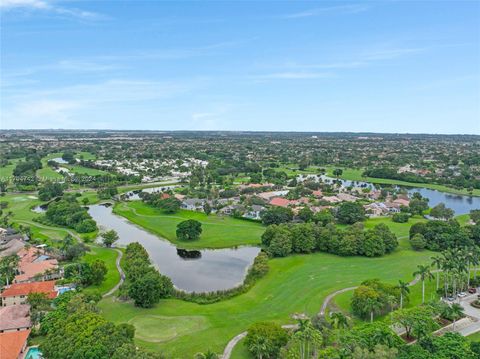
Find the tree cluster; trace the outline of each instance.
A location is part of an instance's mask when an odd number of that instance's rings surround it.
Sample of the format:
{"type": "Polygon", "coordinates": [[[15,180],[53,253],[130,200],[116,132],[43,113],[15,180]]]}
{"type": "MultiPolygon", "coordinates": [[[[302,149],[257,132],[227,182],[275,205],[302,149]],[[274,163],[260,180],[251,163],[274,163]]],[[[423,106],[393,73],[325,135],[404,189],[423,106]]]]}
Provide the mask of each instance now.
{"type": "Polygon", "coordinates": [[[129,324],[116,325],[106,320],[100,313],[91,297],[71,291],[63,294],[54,300],[55,309],[46,315],[41,322],[41,333],[45,336],[39,347],[44,357],[52,359],[77,358],[116,359],[159,359],[164,357],[160,354],[147,352],[136,347],[134,340],[135,328],[129,324]]]}
{"type": "Polygon", "coordinates": [[[62,196],[63,194],[63,185],[59,183],[55,183],[53,182],[47,181],[40,187],[38,191],[38,195],[39,199],[43,201],[47,201],[53,198],[62,196]]]}
{"type": "Polygon", "coordinates": [[[51,202],[48,206],[48,208],[45,214],[45,218],[50,222],[54,224],[71,228],[80,233],[86,233],[95,231],[97,228],[96,223],[89,214],[86,208],[83,207],[79,204],[74,196],[64,196],[60,200],[51,202]]]}
{"type": "Polygon", "coordinates": [[[170,278],[160,274],[151,264],[147,251],[137,242],[129,244],[126,248],[125,253],[125,260],[124,268],[126,276],[126,280],[122,287],[121,292],[130,298],[134,301],[135,306],[146,308],[153,307],[162,298],[170,296],[173,291],[173,285],[170,278]]]}
{"type": "Polygon", "coordinates": [[[104,261],[97,259],[91,263],[82,262],[80,263],[74,263],[64,266],[64,278],[72,282],[79,284],[83,286],[96,285],[100,284],[103,281],[108,270],[106,266],[104,261]]]}
{"type": "Polygon", "coordinates": [[[373,229],[364,230],[363,225],[360,223],[341,229],[332,224],[325,225],[310,223],[292,224],[271,225],[267,227],[262,237],[262,243],[268,253],[274,257],[283,257],[293,253],[308,253],[316,251],[326,252],[343,256],[349,256],[358,255],[370,257],[380,256],[392,252],[398,245],[398,241],[394,233],[384,224],[378,224],[373,229]]]}
{"type": "Polygon", "coordinates": [[[409,235],[411,240],[416,234],[421,234],[425,241],[425,248],[434,251],[442,251],[451,248],[470,247],[475,244],[480,244],[480,238],[477,226],[463,227],[455,219],[447,221],[429,221],[425,223],[421,222],[416,223],[410,227],[409,235]]]}
{"type": "MultiPolygon", "coordinates": [[[[384,283],[377,279],[367,280],[361,283],[354,291],[351,301],[351,305],[353,313],[362,318],[370,318],[372,321],[375,314],[383,314],[389,311],[392,311],[394,307],[400,301],[400,288],[390,284],[384,283]]],[[[402,300],[406,300],[405,296],[402,300]]]]}

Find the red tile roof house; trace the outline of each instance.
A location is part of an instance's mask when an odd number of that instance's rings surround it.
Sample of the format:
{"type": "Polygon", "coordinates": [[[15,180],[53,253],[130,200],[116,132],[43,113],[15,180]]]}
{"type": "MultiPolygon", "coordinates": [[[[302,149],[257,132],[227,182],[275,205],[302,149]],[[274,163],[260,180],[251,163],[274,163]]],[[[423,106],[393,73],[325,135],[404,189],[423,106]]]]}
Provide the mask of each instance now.
{"type": "Polygon", "coordinates": [[[55,281],[45,281],[43,282],[21,283],[17,283],[13,284],[7,288],[1,293],[2,305],[4,307],[11,305],[25,304],[29,293],[43,293],[47,294],[48,298],[52,299],[57,296],[57,292],[55,289],[55,281]]]}
{"type": "Polygon", "coordinates": [[[407,199],[401,198],[397,198],[397,199],[393,201],[393,203],[398,204],[398,205],[408,207],[410,203],[411,202],[407,199]]]}
{"type": "Polygon", "coordinates": [[[170,198],[170,195],[167,193],[162,193],[160,196],[161,199],[166,199],[170,198]]]}
{"type": "Polygon", "coordinates": [[[30,318],[30,306],[26,304],[20,305],[14,305],[0,308],[0,333],[15,331],[25,330],[30,329],[32,325],[30,318]]]}
{"type": "Polygon", "coordinates": [[[270,205],[284,207],[288,207],[291,203],[291,201],[287,199],[279,197],[274,197],[269,203],[270,205]]]}
{"type": "Polygon", "coordinates": [[[31,330],[23,330],[21,331],[0,333],[0,349],[1,359],[19,359],[24,357],[24,353],[27,347],[27,340],[31,330]]]}
{"type": "Polygon", "coordinates": [[[58,261],[55,259],[45,255],[43,251],[36,248],[24,248],[17,253],[20,258],[18,268],[19,274],[14,279],[14,283],[20,283],[38,280],[47,280],[58,279],[62,277],[62,273],[58,269],[58,261]]]}
{"type": "Polygon", "coordinates": [[[313,190],[312,194],[314,197],[319,198],[323,197],[323,195],[322,191],[318,190],[314,191],[313,190]]]}

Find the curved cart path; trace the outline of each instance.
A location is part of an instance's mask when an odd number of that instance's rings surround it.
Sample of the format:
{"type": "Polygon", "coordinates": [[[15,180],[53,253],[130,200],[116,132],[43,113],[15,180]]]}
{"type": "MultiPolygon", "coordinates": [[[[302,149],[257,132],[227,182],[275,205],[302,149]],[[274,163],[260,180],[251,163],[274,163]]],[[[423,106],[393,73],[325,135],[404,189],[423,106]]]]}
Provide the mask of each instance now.
{"type": "MultiPolygon", "coordinates": [[[[239,341],[246,337],[248,331],[246,331],[239,334],[230,340],[227,345],[221,357],[223,359],[229,359],[235,346],[237,345],[239,341]]],[[[338,290],[333,292],[326,297],[323,302],[320,310],[319,315],[324,315],[327,308],[333,298],[338,295],[342,293],[356,289],[359,286],[352,286],[354,287],[349,287],[338,290]]],[[[409,282],[408,286],[412,286],[418,283],[420,279],[420,276],[416,276],[413,280],[409,282]]],[[[283,325],[282,328],[289,329],[293,329],[297,328],[297,324],[291,324],[289,325],[283,325]]],[[[432,271],[433,273],[437,271],[432,271]]]]}
{"type": "Polygon", "coordinates": [[[123,252],[122,251],[118,249],[114,249],[118,254],[116,261],[116,266],[118,271],[120,275],[120,279],[118,283],[109,291],[101,296],[104,298],[111,295],[123,284],[125,277],[123,270],[120,265],[121,260],[123,256],[123,252]]]}

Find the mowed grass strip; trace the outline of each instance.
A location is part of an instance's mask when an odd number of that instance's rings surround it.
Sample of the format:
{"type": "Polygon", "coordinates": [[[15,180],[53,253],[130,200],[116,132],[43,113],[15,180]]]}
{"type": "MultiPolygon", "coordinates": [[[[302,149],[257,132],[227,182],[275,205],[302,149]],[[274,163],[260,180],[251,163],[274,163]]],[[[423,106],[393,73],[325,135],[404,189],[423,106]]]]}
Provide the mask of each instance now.
{"type": "Polygon", "coordinates": [[[82,260],[89,264],[93,262],[98,259],[104,261],[108,271],[103,282],[98,285],[92,285],[85,289],[85,291],[90,292],[97,292],[103,294],[110,290],[118,283],[120,279],[120,275],[116,267],[116,260],[119,253],[113,249],[96,246],[90,246],[90,251],[86,253],[82,260]]]}
{"type": "Polygon", "coordinates": [[[191,334],[200,330],[205,329],[209,326],[206,318],[202,316],[164,316],[147,314],[145,315],[140,315],[130,319],[128,323],[134,325],[136,329],[136,338],[146,342],[151,342],[156,343],[165,342],[186,334],[191,334]]]}
{"type": "Polygon", "coordinates": [[[162,211],[147,205],[140,201],[117,203],[114,208],[114,213],[122,216],[134,223],[162,237],[167,239],[176,245],[183,248],[222,248],[233,247],[241,245],[256,245],[260,244],[260,238],[265,229],[265,227],[258,223],[234,218],[226,216],[219,216],[212,214],[208,216],[203,213],[185,210],[181,210],[173,214],[166,214],[162,211]],[[199,240],[191,242],[180,241],[176,237],[176,228],[179,223],[189,219],[193,219],[202,223],[202,234],[199,240]]]}
{"type": "MultiPolygon", "coordinates": [[[[429,263],[432,253],[427,251],[419,252],[403,249],[399,249],[392,254],[380,258],[342,257],[321,253],[306,255],[297,255],[279,259],[270,260],[270,271],[249,292],[225,301],[207,305],[200,305],[173,299],[163,300],[152,309],[135,308],[131,303],[124,303],[108,299],[102,300],[99,304],[106,318],[117,323],[127,322],[136,317],[147,314],[170,317],[181,316],[203,316],[210,322],[210,327],[191,333],[186,333],[164,343],[157,343],[138,340],[138,344],[154,350],[162,351],[170,358],[188,358],[200,351],[205,351],[209,348],[220,354],[229,340],[246,329],[254,322],[266,320],[283,324],[295,322],[291,317],[294,313],[305,313],[312,315],[318,312],[325,297],[333,291],[358,284],[369,278],[377,278],[392,283],[397,283],[398,279],[408,281],[412,279],[412,273],[418,264],[429,263]]],[[[151,326],[150,330],[161,332],[163,325],[159,323],[157,329],[151,326]]]]}

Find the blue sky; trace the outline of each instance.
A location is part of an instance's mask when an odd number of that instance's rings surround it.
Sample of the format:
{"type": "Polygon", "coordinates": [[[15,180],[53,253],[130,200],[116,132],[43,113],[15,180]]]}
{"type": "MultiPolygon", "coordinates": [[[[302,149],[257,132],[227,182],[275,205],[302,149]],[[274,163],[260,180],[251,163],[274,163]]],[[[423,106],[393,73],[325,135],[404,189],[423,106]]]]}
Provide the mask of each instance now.
{"type": "Polygon", "coordinates": [[[1,128],[101,128],[167,130],[350,131],[430,133],[480,133],[480,1],[395,1],[373,2],[229,1],[217,2],[103,1],[0,0],[1,21],[1,128]]]}

